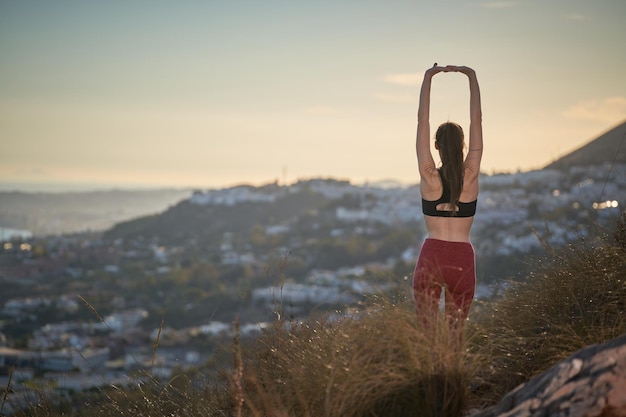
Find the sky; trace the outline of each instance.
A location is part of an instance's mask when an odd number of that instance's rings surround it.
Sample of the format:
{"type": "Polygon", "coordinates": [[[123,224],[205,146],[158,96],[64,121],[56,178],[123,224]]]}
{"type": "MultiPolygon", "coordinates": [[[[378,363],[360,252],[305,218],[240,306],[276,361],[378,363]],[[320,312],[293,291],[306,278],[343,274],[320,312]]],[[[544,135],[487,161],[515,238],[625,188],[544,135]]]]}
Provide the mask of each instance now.
{"type": "MultiPolygon", "coordinates": [[[[482,92],[484,147],[482,171],[488,174],[539,169],[626,120],[626,2],[622,0],[408,1],[201,1],[61,2],[4,0],[0,2],[0,189],[36,189],[171,187],[218,188],[243,184],[292,183],[301,179],[325,177],[360,183],[391,180],[411,185],[419,181],[414,148],[417,104],[423,71],[435,63],[474,67],[482,92]]],[[[459,122],[467,131],[469,119],[469,90],[466,76],[456,73],[437,74],[432,84],[431,129],[448,120],[459,122]]]]}

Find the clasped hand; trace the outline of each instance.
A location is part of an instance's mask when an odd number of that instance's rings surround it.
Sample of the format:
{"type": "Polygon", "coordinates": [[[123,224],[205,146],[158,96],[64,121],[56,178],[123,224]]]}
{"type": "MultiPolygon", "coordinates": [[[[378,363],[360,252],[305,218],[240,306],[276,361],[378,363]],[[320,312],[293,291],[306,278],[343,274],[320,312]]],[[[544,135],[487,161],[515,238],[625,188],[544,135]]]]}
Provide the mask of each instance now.
{"type": "Polygon", "coordinates": [[[454,66],[456,65],[438,66],[436,62],[435,64],[426,71],[424,75],[432,76],[440,72],[459,72],[469,76],[475,71],[471,68],[466,66],[454,66]]]}

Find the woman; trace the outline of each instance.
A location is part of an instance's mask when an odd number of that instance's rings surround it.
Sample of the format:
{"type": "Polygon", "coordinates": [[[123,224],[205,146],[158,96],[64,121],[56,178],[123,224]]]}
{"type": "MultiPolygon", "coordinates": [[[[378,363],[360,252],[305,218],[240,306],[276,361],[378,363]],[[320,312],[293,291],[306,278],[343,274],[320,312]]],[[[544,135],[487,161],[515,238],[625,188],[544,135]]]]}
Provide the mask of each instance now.
{"type": "Polygon", "coordinates": [[[445,289],[446,316],[450,323],[462,329],[472,303],[476,284],[475,255],[470,239],[470,231],[475,213],[479,189],[478,180],[483,147],[480,93],[475,71],[465,66],[440,66],[436,64],[425,72],[420,94],[416,145],[424,219],[428,235],[421,249],[414,273],[413,282],[414,295],[418,313],[427,325],[436,317],[442,289],[445,289]],[[429,122],[431,78],[441,72],[458,72],[468,76],[470,92],[470,119],[468,152],[464,158],[464,136],[462,128],[455,123],[447,122],[439,126],[435,135],[435,148],[439,153],[442,165],[437,169],[430,147],[430,129],[429,122]]]}

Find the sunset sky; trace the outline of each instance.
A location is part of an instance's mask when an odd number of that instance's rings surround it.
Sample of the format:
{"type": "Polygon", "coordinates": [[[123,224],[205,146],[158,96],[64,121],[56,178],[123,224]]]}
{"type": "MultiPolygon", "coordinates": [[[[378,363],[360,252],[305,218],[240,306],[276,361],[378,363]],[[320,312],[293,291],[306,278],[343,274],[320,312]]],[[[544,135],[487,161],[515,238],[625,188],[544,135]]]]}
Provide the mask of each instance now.
{"type": "MultiPolygon", "coordinates": [[[[626,0],[410,1],[157,1],[105,2],[0,1],[0,189],[127,187],[184,187],[211,188],[318,177],[349,179],[355,183],[392,179],[411,185],[419,180],[414,149],[417,100],[423,71],[434,63],[472,66],[476,70],[482,91],[485,147],[482,170],[487,173],[538,169],[626,120],[626,0]]],[[[431,127],[447,120],[459,121],[467,130],[469,103],[467,79],[461,74],[437,74],[432,86],[431,127]]]]}

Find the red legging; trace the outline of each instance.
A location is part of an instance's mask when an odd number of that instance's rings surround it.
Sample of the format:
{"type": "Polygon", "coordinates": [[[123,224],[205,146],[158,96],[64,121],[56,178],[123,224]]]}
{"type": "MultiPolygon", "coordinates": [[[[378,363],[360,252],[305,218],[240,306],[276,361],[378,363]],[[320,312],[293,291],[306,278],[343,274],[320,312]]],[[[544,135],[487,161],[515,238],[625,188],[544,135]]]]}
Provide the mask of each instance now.
{"type": "Polygon", "coordinates": [[[446,310],[448,317],[464,321],[468,316],[470,307],[473,300],[476,282],[475,257],[473,246],[466,242],[453,242],[427,238],[422,246],[413,277],[413,291],[418,313],[428,323],[432,317],[436,317],[442,288],[446,288],[446,310]]]}

